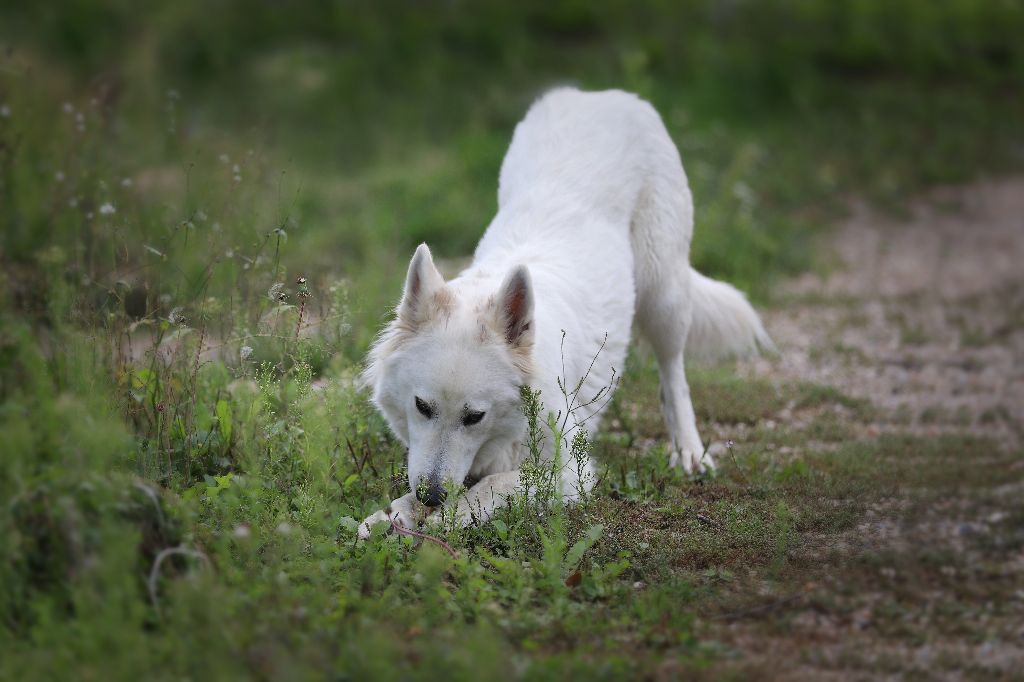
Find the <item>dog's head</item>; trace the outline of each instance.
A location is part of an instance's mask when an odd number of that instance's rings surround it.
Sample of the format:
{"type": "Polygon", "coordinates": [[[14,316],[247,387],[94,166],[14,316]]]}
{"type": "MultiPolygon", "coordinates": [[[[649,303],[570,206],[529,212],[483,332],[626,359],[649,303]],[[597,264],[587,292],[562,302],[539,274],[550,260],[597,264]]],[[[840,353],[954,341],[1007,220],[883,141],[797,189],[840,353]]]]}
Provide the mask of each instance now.
{"type": "Polygon", "coordinates": [[[524,266],[513,267],[496,290],[479,291],[471,281],[457,288],[445,282],[434,263],[426,244],[419,246],[411,262],[396,318],[386,327],[372,348],[362,380],[372,389],[373,399],[392,429],[409,448],[408,470],[410,486],[427,506],[439,506],[449,486],[462,484],[477,457],[499,456],[521,438],[525,427],[520,400],[520,387],[528,382],[533,338],[533,297],[529,272],[524,266]]]}

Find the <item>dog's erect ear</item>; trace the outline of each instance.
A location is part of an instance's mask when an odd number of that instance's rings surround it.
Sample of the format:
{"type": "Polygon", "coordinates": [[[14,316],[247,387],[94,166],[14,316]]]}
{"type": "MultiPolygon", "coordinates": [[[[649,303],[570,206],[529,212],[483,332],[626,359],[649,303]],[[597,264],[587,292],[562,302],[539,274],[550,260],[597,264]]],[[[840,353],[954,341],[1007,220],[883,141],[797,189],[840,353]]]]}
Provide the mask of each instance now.
{"type": "Polygon", "coordinates": [[[435,266],[429,249],[426,244],[421,244],[417,249],[410,263],[402,299],[398,309],[399,320],[413,329],[421,323],[428,308],[429,299],[444,286],[444,279],[435,266]]]}
{"type": "Polygon", "coordinates": [[[525,266],[519,264],[508,274],[501,286],[498,298],[498,321],[508,343],[515,348],[525,348],[531,345],[533,338],[532,324],[533,310],[533,293],[529,272],[525,266]]]}

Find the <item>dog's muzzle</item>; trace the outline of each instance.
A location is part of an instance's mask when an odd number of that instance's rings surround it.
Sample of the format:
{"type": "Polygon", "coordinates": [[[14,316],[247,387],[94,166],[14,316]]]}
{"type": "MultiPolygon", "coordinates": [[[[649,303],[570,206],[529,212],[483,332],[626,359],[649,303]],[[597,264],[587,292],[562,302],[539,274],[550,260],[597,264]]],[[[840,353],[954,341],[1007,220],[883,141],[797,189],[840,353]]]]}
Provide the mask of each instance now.
{"type": "Polygon", "coordinates": [[[445,500],[447,493],[444,487],[439,481],[431,480],[427,486],[421,485],[417,487],[416,495],[418,500],[423,504],[428,507],[434,508],[440,506],[445,500]]]}

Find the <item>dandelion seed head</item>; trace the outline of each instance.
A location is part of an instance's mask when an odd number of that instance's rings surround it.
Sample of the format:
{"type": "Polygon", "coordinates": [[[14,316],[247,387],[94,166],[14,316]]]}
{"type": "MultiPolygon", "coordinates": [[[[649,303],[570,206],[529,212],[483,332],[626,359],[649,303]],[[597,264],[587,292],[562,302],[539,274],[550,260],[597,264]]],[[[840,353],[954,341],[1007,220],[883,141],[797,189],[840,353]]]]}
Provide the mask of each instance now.
{"type": "Polygon", "coordinates": [[[102,215],[112,215],[116,213],[116,209],[114,205],[110,202],[104,202],[100,207],[98,212],[102,215]]]}
{"type": "Polygon", "coordinates": [[[240,349],[240,358],[243,362],[249,359],[252,355],[254,351],[252,347],[247,345],[243,345],[240,349]]]}
{"type": "Polygon", "coordinates": [[[240,524],[234,528],[233,535],[237,538],[242,538],[242,539],[250,537],[251,533],[251,530],[248,524],[240,524]]]}
{"type": "Polygon", "coordinates": [[[170,324],[175,325],[183,324],[185,320],[182,307],[174,307],[170,312],[167,319],[170,324]]]}
{"type": "Polygon", "coordinates": [[[282,297],[286,297],[284,290],[284,284],[279,282],[272,285],[268,290],[267,294],[269,299],[276,302],[277,301],[282,300],[282,297]]]}

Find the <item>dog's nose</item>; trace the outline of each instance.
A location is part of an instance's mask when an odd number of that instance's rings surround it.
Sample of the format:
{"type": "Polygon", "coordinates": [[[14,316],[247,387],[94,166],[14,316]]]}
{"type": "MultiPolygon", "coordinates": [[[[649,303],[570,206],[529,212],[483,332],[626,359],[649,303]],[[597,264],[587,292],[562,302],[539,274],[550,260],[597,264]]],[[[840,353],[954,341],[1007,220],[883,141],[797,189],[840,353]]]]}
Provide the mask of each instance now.
{"type": "Polygon", "coordinates": [[[443,486],[437,482],[432,482],[425,486],[422,485],[417,488],[417,499],[423,504],[428,507],[434,508],[442,504],[446,498],[447,492],[443,486]]]}

